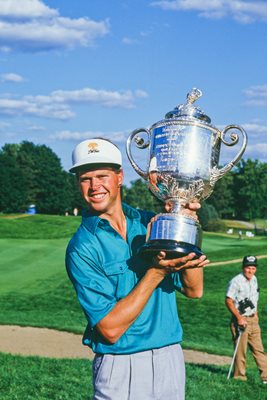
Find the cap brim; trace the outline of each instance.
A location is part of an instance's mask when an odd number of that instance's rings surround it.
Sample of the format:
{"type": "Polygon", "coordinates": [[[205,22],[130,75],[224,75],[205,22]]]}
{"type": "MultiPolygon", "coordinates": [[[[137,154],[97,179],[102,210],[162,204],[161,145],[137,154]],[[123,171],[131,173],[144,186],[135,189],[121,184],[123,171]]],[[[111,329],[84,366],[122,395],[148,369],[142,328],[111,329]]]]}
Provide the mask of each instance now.
{"type": "Polygon", "coordinates": [[[75,173],[80,170],[89,170],[97,168],[102,168],[109,167],[117,169],[119,169],[122,167],[121,164],[116,163],[112,162],[108,162],[98,161],[100,162],[80,163],[75,165],[69,169],[69,172],[74,173],[75,173]]]}
{"type": "Polygon", "coordinates": [[[257,267],[257,263],[253,262],[255,263],[245,263],[244,262],[243,267],[249,266],[253,266],[257,267]]]}

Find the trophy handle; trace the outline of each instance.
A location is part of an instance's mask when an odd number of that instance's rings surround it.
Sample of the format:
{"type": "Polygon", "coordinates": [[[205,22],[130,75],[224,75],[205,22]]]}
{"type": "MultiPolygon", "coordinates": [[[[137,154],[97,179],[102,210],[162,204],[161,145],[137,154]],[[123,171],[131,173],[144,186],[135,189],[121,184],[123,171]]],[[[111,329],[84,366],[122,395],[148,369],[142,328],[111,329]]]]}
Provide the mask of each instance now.
{"type": "Polygon", "coordinates": [[[146,172],[140,168],[134,160],[132,156],[131,147],[131,142],[134,141],[136,146],[140,149],[144,149],[148,147],[150,143],[150,133],[147,129],[143,128],[138,128],[140,129],[135,129],[130,135],[127,140],[126,145],[126,152],[129,160],[131,164],[134,169],[143,179],[147,180],[148,176],[148,172],[146,172]],[[147,140],[146,141],[137,134],[142,133],[140,132],[145,132],[147,136],[147,140]]]}
{"type": "Polygon", "coordinates": [[[214,167],[212,171],[211,176],[210,183],[212,187],[214,186],[215,182],[221,178],[237,164],[241,158],[246,148],[248,139],[247,140],[247,135],[245,131],[241,126],[235,125],[228,125],[228,126],[224,128],[221,132],[221,140],[224,144],[228,146],[232,146],[238,143],[239,139],[239,135],[235,133],[230,133],[230,137],[231,141],[229,143],[225,138],[226,133],[232,129],[238,130],[242,134],[243,140],[242,146],[240,150],[233,160],[223,167],[221,168],[214,167]]]}

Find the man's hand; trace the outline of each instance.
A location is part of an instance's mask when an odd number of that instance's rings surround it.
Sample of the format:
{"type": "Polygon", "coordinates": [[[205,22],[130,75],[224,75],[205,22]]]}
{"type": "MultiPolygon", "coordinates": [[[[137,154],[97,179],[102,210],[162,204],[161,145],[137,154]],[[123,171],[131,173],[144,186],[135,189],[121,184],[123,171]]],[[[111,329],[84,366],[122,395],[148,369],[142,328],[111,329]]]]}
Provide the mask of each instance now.
{"type": "Polygon", "coordinates": [[[166,259],[166,252],[161,251],[158,255],[154,257],[153,262],[154,260],[153,266],[161,271],[165,275],[187,269],[200,268],[204,268],[210,261],[206,259],[206,255],[203,255],[197,259],[194,259],[196,255],[195,253],[190,253],[185,256],[173,259],[166,259]]]}
{"type": "Polygon", "coordinates": [[[246,328],[247,324],[247,320],[241,315],[241,316],[237,318],[237,323],[240,328],[244,330],[246,328]]]}
{"type": "MultiPolygon", "coordinates": [[[[194,219],[198,221],[198,217],[196,213],[201,207],[201,205],[196,199],[195,201],[181,205],[181,208],[178,213],[181,215],[187,215],[194,219]]],[[[168,212],[172,212],[173,208],[173,203],[168,201],[165,204],[165,210],[168,212]]]]}

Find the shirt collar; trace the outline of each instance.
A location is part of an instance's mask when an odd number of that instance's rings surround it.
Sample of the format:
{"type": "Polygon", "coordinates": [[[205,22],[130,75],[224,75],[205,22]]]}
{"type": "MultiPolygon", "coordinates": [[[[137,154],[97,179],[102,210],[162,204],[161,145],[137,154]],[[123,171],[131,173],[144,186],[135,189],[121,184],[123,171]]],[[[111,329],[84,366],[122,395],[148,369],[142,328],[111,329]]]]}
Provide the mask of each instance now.
{"type": "MultiPolygon", "coordinates": [[[[96,232],[97,227],[103,227],[108,224],[109,224],[108,221],[90,213],[91,212],[87,209],[82,211],[82,224],[93,234],[97,233],[96,232]]],[[[122,208],[124,213],[128,218],[133,220],[135,219],[140,220],[140,215],[138,211],[130,206],[124,203],[122,203],[122,208]]]]}

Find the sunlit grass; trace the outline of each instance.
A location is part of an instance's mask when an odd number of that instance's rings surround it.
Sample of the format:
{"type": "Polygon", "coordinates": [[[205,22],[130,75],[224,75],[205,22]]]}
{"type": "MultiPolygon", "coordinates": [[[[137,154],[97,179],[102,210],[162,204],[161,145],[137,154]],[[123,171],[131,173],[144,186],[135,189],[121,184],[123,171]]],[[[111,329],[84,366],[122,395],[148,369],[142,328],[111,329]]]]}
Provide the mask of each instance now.
{"type": "MultiPolygon", "coordinates": [[[[88,400],[92,399],[93,390],[92,385],[91,361],[83,360],[64,360],[48,359],[36,357],[25,357],[0,354],[0,390],[1,400],[88,400]]],[[[227,380],[228,366],[223,367],[208,365],[198,365],[186,364],[187,379],[186,386],[186,400],[230,400],[234,399],[247,400],[262,400],[266,399],[266,388],[260,382],[258,374],[255,368],[251,368],[248,373],[248,382],[239,382],[232,380],[227,380]]]]}

